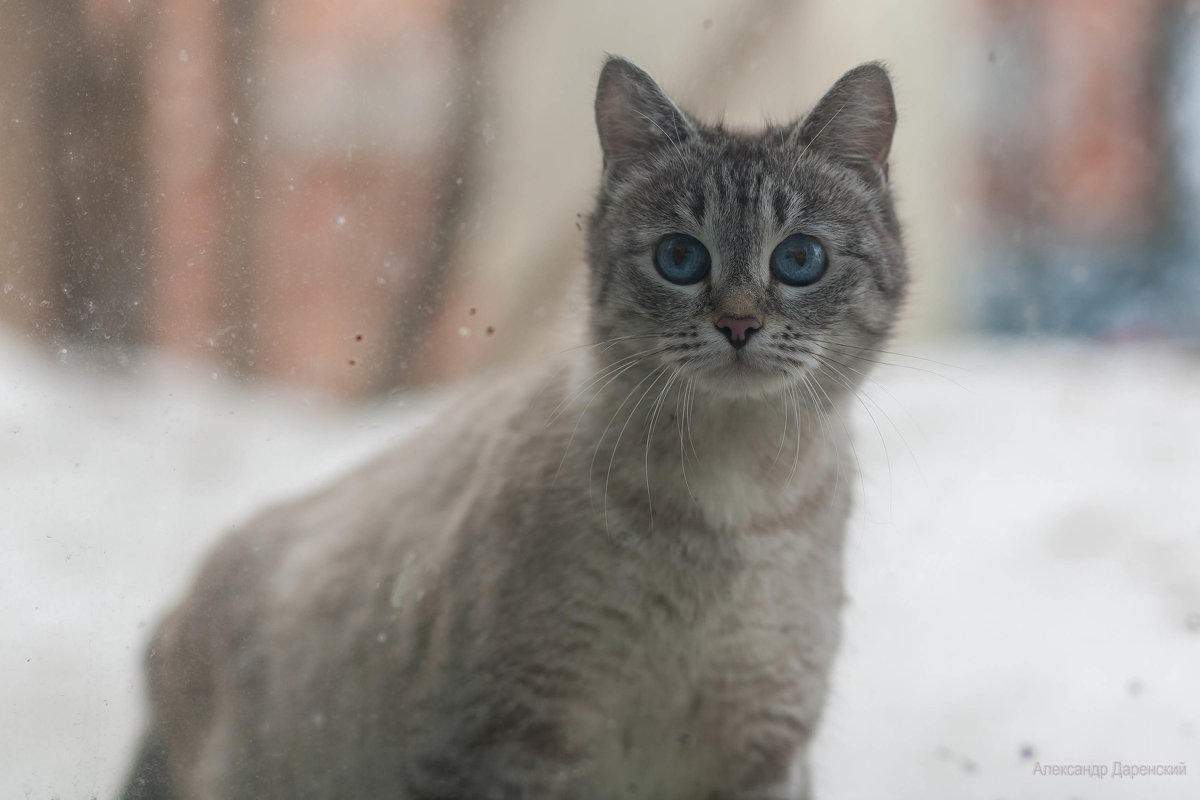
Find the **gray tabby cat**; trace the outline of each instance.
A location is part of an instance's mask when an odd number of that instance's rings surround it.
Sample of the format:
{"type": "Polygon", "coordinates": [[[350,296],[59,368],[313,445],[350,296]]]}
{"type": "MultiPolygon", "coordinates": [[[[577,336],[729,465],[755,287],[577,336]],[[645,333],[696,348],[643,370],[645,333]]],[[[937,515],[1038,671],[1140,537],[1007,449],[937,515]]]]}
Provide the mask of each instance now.
{"type": "Polygon", "coordinates": [[[268,512],[225,539],[203,568],[190,594],[161,626],[147,659],[153,725],[126,797],[269,798],[778,800],[810,797],[807,752],[823,707],[839,634],[844,530],[852,492],[848,435],[839,418],[896,318],[908,274],[886,172],[896,114],[889,78],[873,63],[849,71],[802,121],[750,135],[703,124],[677,109],[648,75],[624,59],[610,58],[600,76],[595,109],[604,158],[603,179],[588,231],[593,344],[480,392],[399,448],[321,492],[268,512]]]}

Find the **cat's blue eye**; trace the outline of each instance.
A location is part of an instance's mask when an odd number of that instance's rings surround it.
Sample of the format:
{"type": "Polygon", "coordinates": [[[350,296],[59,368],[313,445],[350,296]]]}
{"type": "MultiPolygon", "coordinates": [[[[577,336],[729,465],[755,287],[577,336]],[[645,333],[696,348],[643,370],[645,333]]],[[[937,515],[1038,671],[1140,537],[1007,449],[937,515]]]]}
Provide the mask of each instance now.
{"type": "Polygon", "coordinates": [[[656,249],[655,260],[657,269],[670,282],[683,285],[695,283],[703,279],[708,273],[711,263],[710,254],[703,244],[694,237],[684,234],[670,234],[661,241],[656,249]]]}
{"type": "Polygon", "coordinates": [[[787,238],[776,247],[771,257],[771,270],[775,277],[783,283],[793,286],[807,286],[816,282],[825,274],[828,264],[827,256],[824,248],[815,238],[804,234],[795,234],[787,238]]]}

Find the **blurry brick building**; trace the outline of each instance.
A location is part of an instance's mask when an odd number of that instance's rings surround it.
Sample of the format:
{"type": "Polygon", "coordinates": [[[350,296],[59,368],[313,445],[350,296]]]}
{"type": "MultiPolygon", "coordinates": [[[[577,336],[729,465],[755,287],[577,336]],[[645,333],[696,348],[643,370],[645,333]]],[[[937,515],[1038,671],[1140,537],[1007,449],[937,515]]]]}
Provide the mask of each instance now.
{"type": "Polygon", "coordinates": [[[347,399],[454,377],[522,352],[561,348],[557,332],[582,319],[584,304],[567,290],[582,274],[583,223],[599,168],[589,97],[604,51],[623,53],[646,65],[684,106],[739,127],[793,116],[853,63],[881,57],[893,64],[902,109],[894,165],[914,271],[914,303],[934,331],[965,317],[983,329],[1097,335],[1200,334],[1200,225],[1200,2],[1180,0],[916,0],[911,4],[830,0],[723,0],[565,4],[552,0],[353,0],[9,0],[0,3],[0,322],[68,359],[79,349],[123,363],[144,348],[162,348],[216,374],[283,381],[347,399]],[[962,191],[963,166],[973,166],[971,187],[962,191]],[[972,204],[976,210],[973,238],[964,233],[972,204]]]}
{"type": "Polygon", "coordinates": [[[433,0],[358,3],[350,7],[310,0],[275,5],[181,0],[155,16],[159,57],[150,91],[156,216],[154,292],[158,338],[181,350],[213,350],[242,371],[325,388],[340,396],[379,390],[409,379],[410,348],[422,342],[404,322],[432,317],[438,301],[445,229],[460,199],[450,172],[466,157],[464,143],[474,115],[464,88],[485,17],[477,9],[433,0]]]}
{"type": "Polygon", "coordinates": [[[1192,234],[1196,224],[1179,213],[1196,190],[1196,178],[1182,167],[1195,145],[1180,134],[1196,128],[1200,120],[1178,118],[1186,95],[1200,93],[1200,78],[1189,55],[1200,43],[1196,3],[1167,0],[1057,0],[1052,3],[989,0],[981,5],[988,66],[980,71],[978,90],[981,170],[979,231],[985,247],[978,274],[977,315],[987,329],[1109,336],[1200,336],[1200,284],[1192,234]]]}
{"type": "Polygon", "coordinates": [[[65,351],[78,344],[108,345],[127,356],[132,347],[160,346],[221,371],[322,387],[332,396],[353,397],[421,378],[410,373],[439,304],[449,237],[462,200],[462,171],[470,167],[479,40],[487,33],[488,5],[420,0],[359,2],[347,7],[315,0],[268,3],[255,0],[55,0],[17,0],[0,8],[5,146],[0,149],[4,303],[4,318],[65,351]]]}

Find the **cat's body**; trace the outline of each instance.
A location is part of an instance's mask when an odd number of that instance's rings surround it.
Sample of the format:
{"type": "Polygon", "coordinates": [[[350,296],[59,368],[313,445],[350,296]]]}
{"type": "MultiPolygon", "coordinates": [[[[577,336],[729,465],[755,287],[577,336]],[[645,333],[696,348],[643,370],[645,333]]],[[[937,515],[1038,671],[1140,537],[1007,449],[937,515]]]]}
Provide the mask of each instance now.
{"type": "Polygon", "coordinates": [[[595,345],[569,352],[540,370],[513,376],[462,404],[405,444],[320,493],[267,513],[227,538],[202,571],[191,594],[161,627],[148,660],[153,713],[149,755],[128,796],[151,796],[155,780],[179,798],[465,798],[717,800],[808,798],[807,747],[821,713],[839,633],[843,538],[851,491],[847,434],[838,414],[865,366],[858,356],[886,335],[906,277],[897,228],[883,174],[894,115],[868,131],[843,112],[893,114],[887,78],[878,67],[861,68],[839,83],[808,121],[876,152],[879,181],[858,162],[839,165],[802,126],[748,138],[704,128],[675,110],[641,70],[614,58],[605,68],[596,102],[607,173],[590,231],[595,345]],[[775,245],[798,229],[819,238],[829,254],[828,274],[800,289],[771,280],[775,245]],[[820,354],[839,365],[842,382],[820,372],[820,354]],[[668,203],[649,182],[676,181],[668,203]]]}

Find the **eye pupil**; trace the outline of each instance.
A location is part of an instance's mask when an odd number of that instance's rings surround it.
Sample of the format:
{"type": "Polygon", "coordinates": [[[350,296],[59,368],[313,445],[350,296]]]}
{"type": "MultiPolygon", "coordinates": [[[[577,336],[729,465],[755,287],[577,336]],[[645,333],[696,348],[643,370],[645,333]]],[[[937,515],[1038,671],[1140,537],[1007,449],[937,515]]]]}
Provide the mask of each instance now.
{"type": "Polygon", "coordinates": [[[676,266],[682,265],[687,254],[685,249],[681,246],[677,246],[672,249],[672,258],[676,266]]]}
{"type": "Polygon", "coordinates": [[[803,266],[807,259],[807,255],[804,249],[800,248],[795,248],[792,252],[793,259],[798,265],[803,266]]]}

